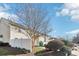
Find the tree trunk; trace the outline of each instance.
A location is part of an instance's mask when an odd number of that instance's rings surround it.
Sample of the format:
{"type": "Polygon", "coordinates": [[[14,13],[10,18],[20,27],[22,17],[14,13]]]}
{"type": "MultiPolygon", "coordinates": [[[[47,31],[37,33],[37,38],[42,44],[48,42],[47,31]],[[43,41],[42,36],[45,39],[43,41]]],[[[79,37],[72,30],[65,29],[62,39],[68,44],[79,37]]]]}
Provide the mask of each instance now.
{"type": "Polygon", "coordinates": [[[33,35],[32,40],[32,52],[35,52],[35,41],[38,37],[39,36],[33,35]]]}
{"type": "Polygon", "coordinates": [[[35,39],[33,37],[32,42],[32,51],[34,54],[35,50],[35,39]]]}

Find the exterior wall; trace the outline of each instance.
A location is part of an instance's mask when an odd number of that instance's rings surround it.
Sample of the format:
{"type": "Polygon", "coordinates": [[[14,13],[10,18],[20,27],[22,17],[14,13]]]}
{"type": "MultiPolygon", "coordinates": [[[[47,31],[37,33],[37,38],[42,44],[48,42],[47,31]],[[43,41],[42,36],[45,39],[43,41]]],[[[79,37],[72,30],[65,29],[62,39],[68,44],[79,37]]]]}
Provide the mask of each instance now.
{"type": "Polygon", "coordinates": [[[9,42],[12,47],[23,48],[27,49],[28,50],[32,51],[32,41],[29,37],[27,33],[22,29],[18,28],[19,27],[13,26],[11,24],[10,29],[10,42],[9,42]]]}
{"type": "Polygon", "coordinates": [[[0,18],[0,36],[3,36],[1,37],[0,37],[0,41],[8,43],[10,39],[10,28],[8,22],[5,20],[1,20],[0,18]]]}
{"type": "Polygon", "coordinates": [[[29,38],[27,34],[24,30],[19,28],[15,26],[12,26],[11,24],[10,29],[10,39],[15,39],[16,38],[21,39],[25,39],[29,38]]]}
{"type": "Polygon", "coordinates": [[[38,46],[39,46],[39,42],[42,41],[44,43],[42,44],[47,44],[50,40],[49,41],[49,37],[41,36],[35,41],[35,45],[38,46]]]}
{"type": "Polygon", "coordinates": [[[10,39],[10,44],[12,47],[23,48],[27,50],[30,50],[32,53],[32,40],[28,39],[12,39],[11,41],[10,39]]]}
{"type": "MultiPolygon", "coordinates": [[[[3,20],[0,20],[0,37],[2,35],[4,37],[0,38],[0,41],[10,43],[11,45],[11,46],[20,48],[18,47],[22,48],[29,49],[32,51],[32,41],[28,35],[24,30],[19,28],[15,26],[10,25],[7,21],[3,20]],[[19,30],[20,30],[20,31],[19,32],[19,30]],[[16,41],[16,39],[17,39],[17,40],[16,41]]],[[[49,37],[44,38],[46,37],[43,36],[41,36],[35,41],[35,45],[39,45],[39,43],[41,40],[44,44],[48,42],[49,41],[49,37]]]]}
{"type": "Polygon", "coordinates": [[[77,34],[76,35],[73,39],[72,42],[78,44],[79,44],[79,33],[77,34]]]}

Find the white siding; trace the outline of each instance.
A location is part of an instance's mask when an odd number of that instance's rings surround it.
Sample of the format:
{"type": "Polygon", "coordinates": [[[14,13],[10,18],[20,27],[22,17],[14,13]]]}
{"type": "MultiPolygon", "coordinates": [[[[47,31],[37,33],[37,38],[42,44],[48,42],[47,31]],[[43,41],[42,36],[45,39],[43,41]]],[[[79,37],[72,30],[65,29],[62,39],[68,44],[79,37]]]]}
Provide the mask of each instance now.
{"type": "Polygon", "coordinates": [[[49,41],[49,37],[41,36],[35,41],[35,45],[38,46],[40,41],[44,42],[43,43],[43,44],[47,44],[50,40],[49,41]]]}
{"type": "Polygon", "coordinates": [[[23,48],[24,48],[31,51],[32,53],[32,40],[28,39],[12,39],[11,41],[10,39],[10,44],[12,47],[23,48]]]}
{"type": "Polygon", "coordinates": [[[12,47],[23,48],[24,48],[28,50],[32,51],[32,41],[29,37],[28,35],[24,30],[19,28],[15,26],[12,26],[11,24],[10,29],[10,42],[9,42],[12,47]],[[22,31],[20,32],[19,33],[19,29],[22,31]]]}
{"type": "Polygon", "coordinates": [[[5,42],[9,42],[10,38],[10,28],[7,22],[8,21],[0,20],[0,35],[4,36],[2,37],[4,38],[0,38],[1,40],[0,41],[5,42]]]}
{"type": "Polygon", "coordinates": [[[19,28],[18,28],[15,26],[10,26],[10,39],[16,39],[14,38],[22,39],[20,38],[24,39],[28,39],[28,34],[27,36],[25,31],[21,29],[22,32],[19,32],[19,28]]]}

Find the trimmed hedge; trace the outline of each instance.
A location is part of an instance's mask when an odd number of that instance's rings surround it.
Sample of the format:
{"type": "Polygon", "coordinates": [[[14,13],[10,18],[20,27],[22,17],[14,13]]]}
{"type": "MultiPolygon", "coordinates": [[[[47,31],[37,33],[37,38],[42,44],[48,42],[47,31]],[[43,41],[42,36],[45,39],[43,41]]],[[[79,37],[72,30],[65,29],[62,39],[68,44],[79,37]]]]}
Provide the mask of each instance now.
{"type": "Polygon", "coordinates": [[[72,48],[74,45],[71,41],[65,40],[60,40],[65,43],[64,44],[64,45],[72,48]]]}
{"type": "Polygon", "coordinates": [[[64,42],[63,42],[59,40],[54,40],[49,42],[47,43],[49,44],[45,45],[46,49],[35,53],[36,56],[67,56],[71,55],[71,51],[68,47],[64,46],[64,42]]]}
{"type": "Polygon", "coordinates": [[[45,50],[40,51],[35,53],[36,56],[67,56],[71,55],[71,51],[68,49],[64,47],[59,51],[55,51],[45,50]]]}
{"type": "Polygon", "coordinates": [[[39,46],[43,47],[41,46],[43,46],[43,42],[41,40],[39,43],[39,46]]]}
{"type": "Polygon", "coordinates": [[[6,43],[0,42],[0,46],[10,46],[9,43],[6,43]]]}
{"type": "Polygon", "coordinates": [[[57,51],[57,50],[62,48],[64,45],[64,43],[62,41],[58,40],[54,40],[49,42],[47,43],[49,44],[45,45],[45,48],[50,50],[57,51]]]}

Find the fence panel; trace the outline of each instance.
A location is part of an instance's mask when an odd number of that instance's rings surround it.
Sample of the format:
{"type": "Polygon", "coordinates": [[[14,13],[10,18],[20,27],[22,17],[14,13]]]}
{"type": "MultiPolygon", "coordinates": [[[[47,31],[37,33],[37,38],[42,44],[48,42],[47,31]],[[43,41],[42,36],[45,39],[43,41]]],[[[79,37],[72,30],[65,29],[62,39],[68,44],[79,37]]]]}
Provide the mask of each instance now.
{"type": "Polygon", "coordinates": [[[30,39],[11,39],[9,43],[11,46],[11,47],[24,48],[28,50],[32,51],[32,40],[30,39]]]}

